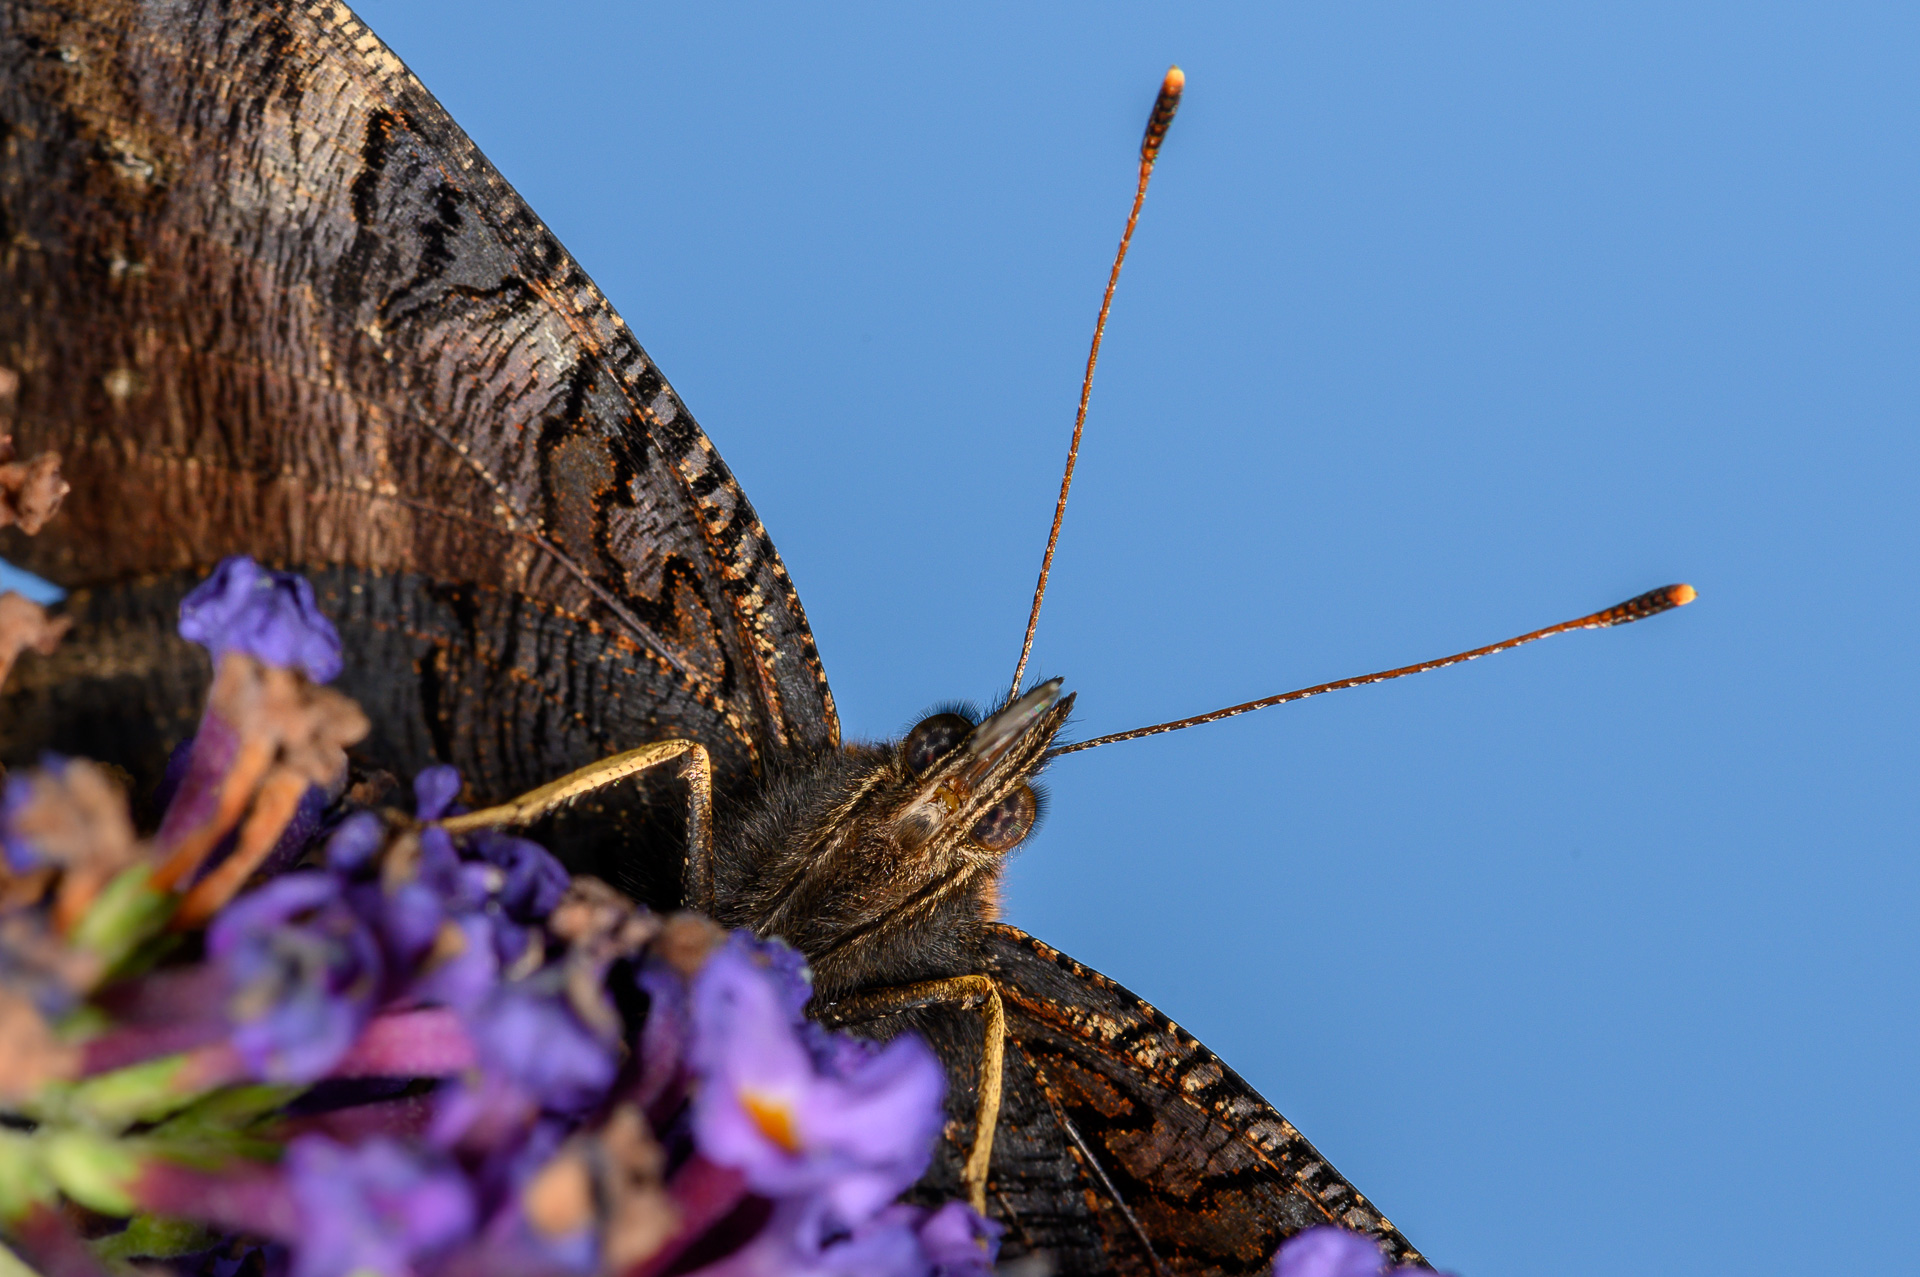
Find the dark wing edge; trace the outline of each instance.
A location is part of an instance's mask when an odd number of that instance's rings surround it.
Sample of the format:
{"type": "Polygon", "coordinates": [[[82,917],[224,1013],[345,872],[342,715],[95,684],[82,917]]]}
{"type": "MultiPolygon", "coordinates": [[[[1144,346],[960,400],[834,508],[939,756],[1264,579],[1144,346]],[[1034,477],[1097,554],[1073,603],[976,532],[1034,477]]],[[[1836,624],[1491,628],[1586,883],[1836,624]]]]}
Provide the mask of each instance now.
{"type": "MultiPolygon", "coordinates": [[[[345,63],[359,67],[376,90],[403,113],[410,128],[458,169],[445,175],[478,190],[480,207],[518,259],[524,277],[544,294],[546,303],[562,316],[605,371],[615,376],[634,414],[661,448],[699,513],[698,526],[731,609],[735,631],[747,637],[760,680],[759,696],[774,714],[775,745],[806,748],[837,745],[840,733],[830,690],[799,597],[767,531],[718,452],[610,302],[549,229],[396,54],[342,0],[318,0],[303,6],[345,63]],[[800,654],[798,671],[784,657],[790,649],[800,654]]],[[[563,548],[543,537],[540,548],[558,558],[566,557],[563,548]]]]}
{"type": "MultiPolygon", "coordinates": [[[[1087,1175],[1126,1231],[1144,1236],[1162,1265],[1174,1273],[1261,1272],[1285,1237],[1315,1224],[1333,1223],[1374,1238],[1393,1263],[1426,1265],[1426,1259],[1281,1115],[1217,1056],[1162,1013],[1117,983],[1014,927],[994,924],[984,938],[988,972],[998,982],[1007,1005],[1009,1035],[1066,1133],[1087,1175]]],[[[1121,1231],[1112,1219],[1102,1223],[1110,1237],[1121,1231]]]]}

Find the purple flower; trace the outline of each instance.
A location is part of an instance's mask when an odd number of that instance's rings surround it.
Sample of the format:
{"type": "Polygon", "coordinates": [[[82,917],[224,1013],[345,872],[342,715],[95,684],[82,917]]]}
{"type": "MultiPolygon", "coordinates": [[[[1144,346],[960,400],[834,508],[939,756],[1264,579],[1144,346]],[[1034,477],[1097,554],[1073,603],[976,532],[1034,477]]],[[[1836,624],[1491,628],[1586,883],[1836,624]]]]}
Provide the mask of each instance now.
{"type": "Polygon", "coordinates": [[[0,793],[0,844],[7,866],[17,873],[51,862],[71,871],[110,873],[137,859],[138,853],[124,793],[97,764],[49,752],[42,755],[40,767],[33,771],[9,774],[0,793]]]}
{"type": "Polygon", "coordinates": [[[350,1274],[404,1277],[414,1272],[416,1260],[457,1243],[473,1231],[475,1211],[471,1189],[456,1168],[426,1161],[390,1139],[379,1137],[349,1149],[321,1136],[302,1136],[290,1143],[284,1165],[303,1226],[294,1247],[292,1277],[346,1277],[350,1274]]]}
{"type": "Polygon", "coordinates": [[[442,922],[425,968],[406,990],[406,1002],[445,1005],[465,1012],[483,1003],[498,982],[500,964],[492,920],[480,914],[468,914],[442,922]]]}
{"type": "Polygon", "coordinates": [[[343,901],[338,883],[328,874],[305,872],[283,876],[226,906],[207,932],[207,952],[225,971],[234,991],[227,1010],[234,1027],[232,1042],[258,1078],[276,1081],[311,1081],[324,1075],[352,1043],[371,1014],[381,985],[382,963],[374,937],[343,901]]]}
{"type": "MultiPolygon", "coordinates": [[[[375,927],[385,951],[394,987],[402,986],[429,955],[449,917],[474,910],[484,903],[485,893],[465,871],[445,830],[431,827],[421,831],[412,854],[410,875],[397,882],[362,882],[353,886],[350,896],[358,912],[375,927]]],[[[330,867],[337,856],[340,864],[351,866],[371,837],[351,820],[343,824],[328,852],[330,867]]]]}
{"type": "Polygon", "coordinates": [[[542,996],[518,986],[501,986],[469,1019],[469,1030],[477,1046],[485,1072],[510,1082],[549,1112],[579,1113],[601,1101],[618,1067],[613,1051],[582,1025],[557,997],[542,996]]]}
{"type": "Polygon", "coordinates": [[[418,881],[408,881],[389,889],[379,884],[364,884],[356,887],[352,894],[358,912],[374,926],[379,935],[395,984],[403,984],[408,976],[425,958],[433,944],[446,914],[440,898],[432,888],[418,881]]]}
{"type": "Polygon", "coordinates": [[[336,629],[319,610],[311,584],[297,574],[269,571],[243,555],[222,560],[210,577],[181,600],[179,630],[182,637],[203,645],[217,664],[227,651],[241,651],[275,667],[302,670],[313,682],[326,683],[338,675],[342,667],[341,646],[336,629]]]}
{"type": "Polygon", "coordinates": [[[915,1036],[902,1036],[842,1075],[820,1072],[791,1016],[792,992],[760,959],[757,946],[737,938],[715,952],[692,981],[690,1059],[699,1082],[692,1108],[696,1145],[711,1161],[742,1170],[752,1190],[775,1198],[817,1193],[823,1226],[847,1228],[861,1224],[921,1176],[943,1122],[944,1073],[930,1049],[915,1036]]]}
{"type": "Polygon", "coordinates": [[[1319,1226],[1301,1232],[1283,1244],[1273,1262],[1273,1277],[1380,1277],[1384,1274],[1416,1274],[1424,1270],[1411,1267],[1397,1267],[1388,1271],[1380,1247],[1371,1238],[1332,1226],[1319,1226]]]}
{"type": "Polygon", "coordinates": [[[327,867],[336,874],[351,875],[366,867],[386,842],[387,834],[384,822],[371,811],[357,811],[345,818],[334,830],[327,841],[325,854],[327,867]]]}
{"type": "Polygon", "coordinates": [[[641,1028],[637,1052],[638,1076],[631,1090],[631,1098],[656,1121],[665,1117],[682,1098],[686,1077],[686,1056],[692,1033],[687,984],[682,975],[656,956],[649,956],[639,970],[635,981],[647,999],[647,1012],[641,1028]]]}
{"type": "MultiPolygon", "coordinates": [[[[4,855],[6,867],[13,875],[26,873],[39,863],[41,857],[29,840],[21,836],[18,830],[19,817],[33,800],[33,780],[29,773],[16,772],[8,774],[0,794],[0,854],[4,855]]],[[[42,756],[41,767],[53,771],[66,761],[62,756],[48,754],[42,756]]]]}
{"type": "Polygon", "coordinates": [[[536,843],[490,830],[474,834],[467,845],[475,856],[502,871],[503,880],[495,892],[499,903],[509,916],[520,922],[532,922],[546,917],[565,895],[569,882],[568,872],[547,850],[536,843]]]}
{"type": "Polygon", "coordinates": [[[796,1023],[804,1023],[804,1009],[812,995],[812,974],[803,954],[779,938],[761,939],[742,929],[731,934],[729,943],[746,954],[771,977],[790,1018],[796,1023]]]}
{"type": "Polygon", "coordinates": [[[426,768],[416,775],[413,786],[416,798],[416,818],[422,822],[431,822],[439,819],[458,796],[462,785],[458,770],[451,766],[442,764],[426,768]]]}
{"type": "Polygon", "coordinates": [[[919,1240],[938,1277],[988,1277],[997,1256],[1003,1225],[979,1215],[967,1202],[956,1200],[948,1202],[926,1218],[918,1228],[919,1240]]]}
{"type": "Polygon", "coordinates": [[[256,872],[266,876],[273,876],[292,868],[320,832],[324,815],[333,797],[317,785],[309,785],[303,794],[294,815],[276,843],[274,850],[256,872]]]}
{"type": "Polygon", "coordinates": [[[929,1260],[916,1227],[921,1212],[914,1207],[895,1204],[884,1209],[845,1238],[823,1247],[805,1271],[828,1277],[923,1277],[929,1272],[929,1260]]]}
{"type": "MultiPolygon", "coordinates": [[[[700,1277],[934,1277],[939,1272],[926,1250],[919,1231],[922,1211],[904,1203],[888,1206],[850,1232],[821,1244],[806,1203],[795,1198],[780,1203],[767,1221],[746,1245],[713,1265],[699,1269],[700,1277]]],[[[986,1267],[953,1270],[955,1277],[987,1273],[986,1267]]]]}
{"type": "Polygon", "coordinates": [[[810,1020],[804,1020],[799,1026],[801,1037],[817,1068],[830,1077],[844,1078],[856,1072],[881,1052],[883,1044],[872,1040],[830,1030],[810,1020]]]}

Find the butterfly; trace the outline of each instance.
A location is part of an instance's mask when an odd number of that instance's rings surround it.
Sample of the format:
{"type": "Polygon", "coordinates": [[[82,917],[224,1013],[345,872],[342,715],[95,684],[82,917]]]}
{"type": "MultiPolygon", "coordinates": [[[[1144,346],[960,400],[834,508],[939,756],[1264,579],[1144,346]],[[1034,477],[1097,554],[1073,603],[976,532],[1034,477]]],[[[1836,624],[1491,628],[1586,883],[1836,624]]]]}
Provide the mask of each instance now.
{"type": "Polygon", "coordinates": [[[475,804],[496,804],[651,741],[698,746],[693,780],[654,766],[540,814],[542,839],[654,905],[699,904],[724,922],[786,935],[814,962],[819,1017],[882,1037],[912,1027],[931,1041],[950,1071],[949,1128],[923,1192],[974,1195],[1006,1228],[1006,1254],[1043,1254],[1062,1272],[1258,1272],[1285,1235],[1329,1221],[1372,1235],[1398,1263],[1421,1256],[1291,1125],[1206,1048],[1132,993],[992,915],[998,865],[1034,823],[1033,787],[1071,704],[1056,682],[1014,692],[989,716],[936,713],[898,742],[846,745],[802,606],[767,533],[709,440],[601,292],[400,61],[342,3],[257,0],[0,0],[0,368],[0,422],[24,451],[59,450],[74,489],[60,519],[32,541],[5,534],[0,553],[69,589],[75,628],[56,654],[21,664],[5,689],[0,754],[11,764],[50,748],[112,761],[149,793],[175,743],[191,734],[206,684],[204,658],[173,631],[179,598],[224,556],[241,552],[310,577],[349,654],[341,685],[374,722],[356,764],[405,776],[438,761],[459,766],[475,804]],[[712,799],[688,818],[688,785],[712,799]]]}

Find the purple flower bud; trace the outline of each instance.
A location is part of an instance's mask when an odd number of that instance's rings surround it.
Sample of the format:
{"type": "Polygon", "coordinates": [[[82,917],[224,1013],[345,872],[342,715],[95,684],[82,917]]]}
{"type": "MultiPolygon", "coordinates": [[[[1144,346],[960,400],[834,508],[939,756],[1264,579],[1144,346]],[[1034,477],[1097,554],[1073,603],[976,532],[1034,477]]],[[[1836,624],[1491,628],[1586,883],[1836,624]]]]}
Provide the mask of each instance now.
{"type": "Polygon", "coordinates": [[[234,992],[228,1005],[233,1044],[258,1078],[276,1081],[310,1081],[323,1076],[350,1046],[372,1013],[381,986],[382,966],[379,949],[371,933],[346,905],[336,880],[323,873],[303,872],[283,876],[226,906],[207,930],[207,953],[225,970],[234,992]]]}
{"type": "Polygon", "coordinates": [[[943,1122],[944,1072],[929,1048],[915,1036],[901,1036],[843,1075],[821,1074],[791,1017],[792,994],[749,943],[732,940],[712,955],[694,978],[691,991],[691,1062],[699,1081],[692,1111],[696,1144],[711,1161],[742,1170],[754,1191],[776,1198],[817,1193],[830,1223],[849,1228],[867,1219],[921,1176],[943,1122]]]}
{"type": "Polygon", "coordinates": [[[312,682],[325,683],[337,676],[342,668],[341,647],[336,629],[319,610],[310,582],[296,574],[269,571],[243,555],[222,560],[210,577],[181,600],[179,630],[182,637],[203,645],[217,664],[227,651],[241,651],[275,667],[302,670],[312,682]]]}
{"type": "Polygon", "coordinates": [[[419,832],[419,852],[414,867],[414,878],[426,884],[440,896],[449,908],[462,910],[480,907],[485,902],[487,891],[475,877],[465,872],[466,867],[454,847],[451,836],[443,827],[429,826],[419,832]]]}
{"type": "Polygon", "coordinates": [[[335,828],[326,845],[326,866],[336,874],[352,875],[367,866],[386,841],[386,827],[378,816],[368,811],[358,811],[350,815],[335,828]]]}
{"type": "Polygon", "coordinates": [[[416,1270],[416,1261],[465,1239],[475,1227],[473,1194],[464,1177],[451,1165],[429,1161],[389,1139],[377,1137],[355,1148],[347,1148],[319,1135],[293,1139],[283,1163],[301,1219],[300,1235],[293,1245],[292,1277],[346,1277],[350,1274],[407,1277],[416,1270]]]}
{"type": "MultiPolygon", "coordinates": [[[[1370,1238],[1332,1226],[1318,1226],[1299,1233],[1282,1245],[1273,1262],[1274,1277],[1378,1277],[1387,1272],[1384,1258],[1377,1244],[1370,1238]]],[[[1393,1273],[1414,1273],[1421,1270],[1395,1268],[1393,1273]]]]}
{"type": "Polygon", "coordinates": [[[377,930],[396,984],[402,982],[424,959],[434,943],[446,914],[440,896],[430,887],[419,881],[403,882],[391,890],[375,885],[363,886],[353,893],[361,915],[373,923],[377,930]]]}
{"type": "Polygon", "coordinates": [[[997,1256],[1003,1226],[978,1214],[967,1202],[956,1200],[944,1204],[920,1224],[918,1231],[919,1240],[938,1277],[988,1277],[997,1256]]]}
{"type": "Polygon", "coordinates": [[[499,962],[491,920],[481,914],[468,914],[443,921],[426,968],[411,984],[404,995],[406,1002],[445,1005],[465,1012],[483,1003],[499,980],[499,962]]]}
{"type": "Polygon", "coordinates": [[[504,873],[504,881],[496,891],[501,907],[516,921],[531,922],[545,918],[564,896],[570,880],[567,871],[546,849],[531,841],[488,830],[474,834],[469,843],[472,853],[504,873]]]}
{"type": "Polygon", "coordinates": [[[458,770],[448,765],[437,765],[422,770],[415,778],[413,785],[416,798],[416,818],[424,823],[438,820],[457,797],[462,785],[458,770]]]}

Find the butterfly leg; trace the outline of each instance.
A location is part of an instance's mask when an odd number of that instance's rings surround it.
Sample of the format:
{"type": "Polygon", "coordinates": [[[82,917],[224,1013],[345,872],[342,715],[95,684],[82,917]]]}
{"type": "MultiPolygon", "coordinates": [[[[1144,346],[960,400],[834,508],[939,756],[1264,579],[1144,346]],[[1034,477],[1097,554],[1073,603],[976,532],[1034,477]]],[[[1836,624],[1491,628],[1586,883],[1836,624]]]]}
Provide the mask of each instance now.
{"type": "Polygon", "coordinates": [[[711,842],[712,788],[711,760],[705,747],[697,741],[678,739],[649,744],[611,756],[537,788],[504,804],[442,819],[439,824],[453,834],[484,828],[525,825],[584,795],[661,764],[680,758],[689,791],[685,882],[688,907],[711,912],[713,897],[713,872],[711,842]]]}
{"type": "Polygon", "coordinates": [[[978,1079],[974,1141],[961,1173],[972,1206],[985,1215],[988,1170],[1001,1103],[1006,1033],[1004,1004],[996,982],[986,975],[967,975],[877,990],[833,1002],[821,1016],[838,1025],[939,1004],[983,1009],[984,1039],[978,1079]]]}

